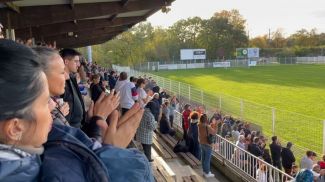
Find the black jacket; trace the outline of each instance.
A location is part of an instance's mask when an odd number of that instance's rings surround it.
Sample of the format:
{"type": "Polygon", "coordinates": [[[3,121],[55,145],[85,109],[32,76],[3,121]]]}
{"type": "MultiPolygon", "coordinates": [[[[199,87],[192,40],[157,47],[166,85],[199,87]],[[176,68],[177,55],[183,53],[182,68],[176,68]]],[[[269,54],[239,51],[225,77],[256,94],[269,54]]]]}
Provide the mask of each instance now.
{"type": "Polygon", "coordinates": [[[283,148],[281,154],[282,160],[282,164],[284,168],[291,168],[293,163],[295,162],[295,158],[292,151],[291,150],[287,148],[283,148]]]}
{"type": "Polygon", "coordinates": [[[103,88],[98,84],[93,84],[90,86],[91,94],[91,98],[94,102],[95,103],[98,99],[102,93],[103,92],[103,88]]]}
{"type": "Polygon", "coordinates": [[[249,148],[249,152],[251,153],[257,157],[261,157],[263,154],[263,150],[256,144],[254,143],[250,145],[249,148]]]}
{"type": "Polygon", "coordinates": [[[70,108],[70,112],[66,117],[67,120],[71,126],[79,128],[85,123],[86,115],[84,103],[81,93],[79,90],[79,88],[75,76],[70,74],[70,79],[68,80],[66,80],[65,89],[65,93],[61,96],[65,102],[68,102],[70,108]],[[74,112],[75,97],[73,96],[73,92],[72,87],[74,87],[76,91],[77,95],[76,98],[78,98],[81,104],[82,112],[81,120],[77,122],[75,120],[77,114],[79,114],[74,112]]]}
{"type": "Polygon", "coordinates": [[[270,144],[270,148],[272,159],[273,162],[278,161],[280,161],[281,157],[281,151],[282,147],[279,145],[273,142],[274,143],[270,144]]]}

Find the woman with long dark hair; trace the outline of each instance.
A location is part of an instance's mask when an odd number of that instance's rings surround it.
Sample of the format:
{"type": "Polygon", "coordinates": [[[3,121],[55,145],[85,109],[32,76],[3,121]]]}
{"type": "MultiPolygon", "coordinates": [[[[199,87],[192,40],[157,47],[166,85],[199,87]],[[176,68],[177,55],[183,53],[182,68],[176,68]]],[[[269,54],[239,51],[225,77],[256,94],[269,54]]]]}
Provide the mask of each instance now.
{"type": "Polygon", "coordinates": [[[206,114],[204,114],[200,117],[200,121],[198,125],[199,130],[199,140],[201,148],[201,152],[202,158],[201,157],[203,171],[203,175],[207,178],[212,177],[214,177],[214,174],[211,173],[210,168],[210,164],[212,152],[212,143],[208,141],[209,134],[210,135],[216,135],[216,130],[212,128],[209,124],[209,122],[208,118],[206,114]]]}
{"type": "Polygon", "coordinates": [[[29,48],[9,40],[0,40],[0,88],[0,181],[78,181],[128,181],[132,180],[139,181],[153,181],[150,165],[144,155],[137,151],[125,149],[132,138],[143,114],[143,110],[137,104],[119,120],[116,109],[118,102],[118,96],[102,94],[93,108],[91,121],[101,127],[102,135],[102,142],[96,141],[87,137],[80,129],[69,127],[57,122],[53,123],[50,111],[53,110],[54,105],[50,96],[54,96],[63,90],[64,84],[53,84],[65,82],[59,78],[50,78],[51,71],[63,60],[57,59],[57,53],[47,52],[52,55],[45,62],[50,69],[46,72],[39,60],[43,58],[29,48]],[[105,122],[108,116],[109,125],[105,122]]]}

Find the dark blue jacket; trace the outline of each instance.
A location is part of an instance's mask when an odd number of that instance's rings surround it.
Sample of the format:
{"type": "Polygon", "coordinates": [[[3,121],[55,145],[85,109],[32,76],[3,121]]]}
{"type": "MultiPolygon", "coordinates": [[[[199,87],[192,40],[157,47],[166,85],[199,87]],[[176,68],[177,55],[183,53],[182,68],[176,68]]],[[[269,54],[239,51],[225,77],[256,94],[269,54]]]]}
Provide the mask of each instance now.
{"type": "Polygon", "coordinates": [[[80,129],[65,126],[55,125],[49,135],[48,141],[45,145],[45,151],[43,155],[42,174],[42,181],[68,181],[66,182],[76,181],[80,182],[87,181],[110,181],[119,182],[134,181],[149,182],[154,181],[149,163],[145,156],[135,149],[123,149],[108,145],[100,146],[98,142],[94,142],[83,133],[80,129]]]}
{"type": "Polygon", "coordinates": [[[197,159],[201,160],[201,150],[199,140],[198,131],[198,127],[197,122],[191,122],[190,125],[188,132],[188,136],[189,150],[197,159]]]}
{"type": "Polygon", "coordinates": [[[160,106],[159,99],[153,98],[147,105],[147,106],[145,107],[150,108],[151,113],[153,114],[156,122],[158,122],[160,113],[160,106]]]}
{"type": "Polygon", "coordinates": [[[22,151],[18,149],[12,148],[11,146],[1,145],[0,146],[0,181],[3,182],[34,182],[38,181],[38,176],[40,169],[41,162],[39,156],[37,155],[31,155],[22,151]],[[6,154],[17,157],[16,159],[9,158],[6,154]]]}
{"type": "Polygon", "coordinates": [[[109,85],[110,89],[114,89],[115,86],[117,81],[117,78],[113,77],[115,76],[109,75],[108,78],[109,85]]]}

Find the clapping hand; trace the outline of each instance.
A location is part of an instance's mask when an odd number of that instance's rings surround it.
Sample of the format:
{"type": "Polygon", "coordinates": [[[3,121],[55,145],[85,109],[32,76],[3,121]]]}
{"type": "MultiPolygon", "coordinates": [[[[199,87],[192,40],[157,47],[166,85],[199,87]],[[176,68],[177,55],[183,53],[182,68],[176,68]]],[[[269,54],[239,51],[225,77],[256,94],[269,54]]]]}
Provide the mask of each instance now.
{"type": "Polygon", "coordinates": [[[127,147],[130,142],[134,136],[140,123],[144,110],[142,109],[138,103],[135,103],[132,108],[127,112],[119,119],[119,114],[117,110],[113,111],[111,115],[109,116],[108,121],[109,119],[109,124],[107,124],[107,122],[103,120],[99,120],[97,121],[97,125],[101,128],[103,143],[106,144],[110,144],[119,147],[123,148],[127,147]]]}

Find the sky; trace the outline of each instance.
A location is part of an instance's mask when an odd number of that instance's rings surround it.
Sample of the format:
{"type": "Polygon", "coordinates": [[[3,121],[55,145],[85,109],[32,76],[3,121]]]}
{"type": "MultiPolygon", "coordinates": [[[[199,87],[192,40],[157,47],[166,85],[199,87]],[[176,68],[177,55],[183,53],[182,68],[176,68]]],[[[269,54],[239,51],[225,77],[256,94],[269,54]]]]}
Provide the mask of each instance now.
{"type": "Polygon", "coordinates": [[[146,20],[155,26],[160,26],[167,28],[177,21],[182,19],[186,19],[190,17],[198,16],[203,19],[207,19],[213,16],[214,13],[223,10],[237,9],[247,22],[246,26],[250,37],[252,37],[267,34],[269,30],[274,31],[279,28],[283,29],[284,35],[288,36],[303,28],[310,30],[315,27],[318,31],[318,33],[325,32],[325,0],[175,0],[172,4],[171,11],[166,14],[159,11],[146,20]]]}

